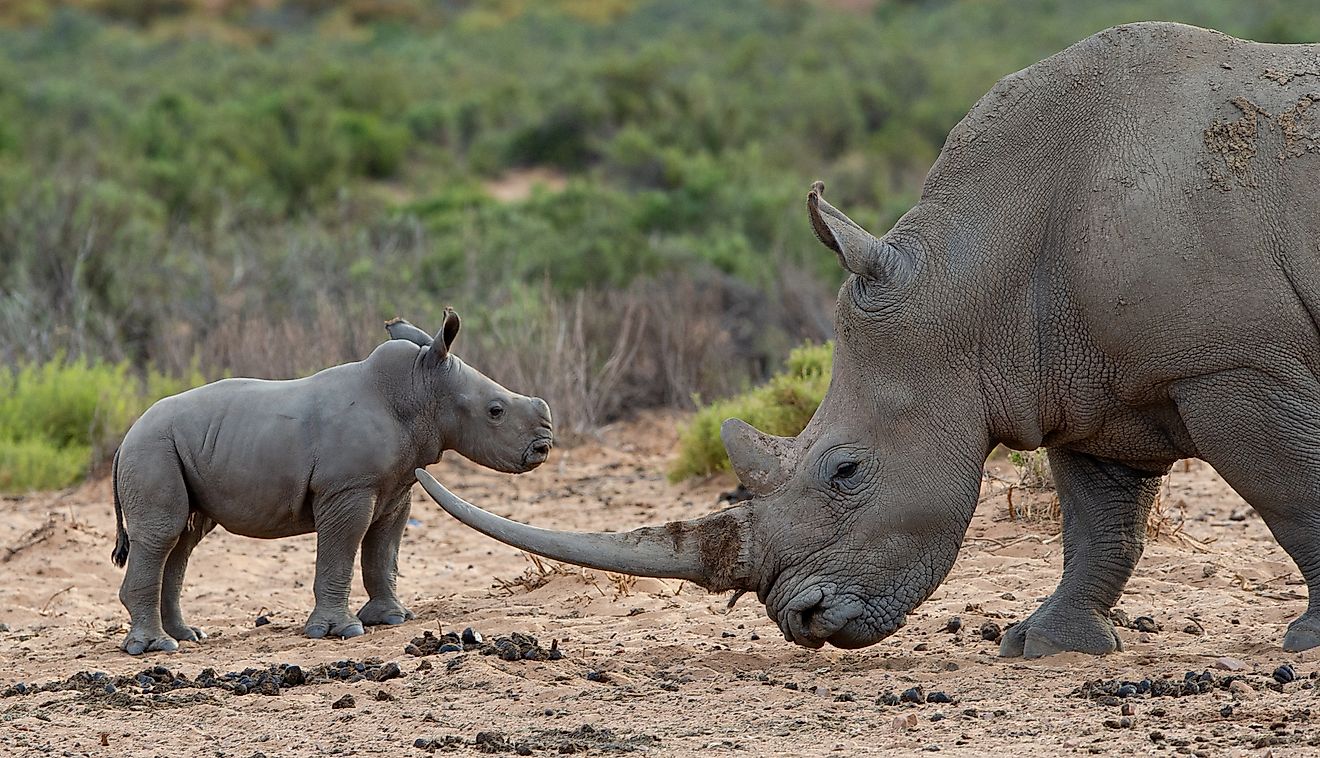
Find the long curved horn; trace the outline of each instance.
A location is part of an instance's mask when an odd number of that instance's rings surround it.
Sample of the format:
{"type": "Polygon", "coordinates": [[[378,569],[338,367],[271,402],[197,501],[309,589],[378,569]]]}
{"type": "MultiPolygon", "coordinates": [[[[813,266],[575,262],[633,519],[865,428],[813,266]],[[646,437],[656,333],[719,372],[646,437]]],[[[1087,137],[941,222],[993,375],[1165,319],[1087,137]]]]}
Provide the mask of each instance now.
{"type": "Polygon", "coordinates": [[[550,559],[613,572],[642,576],[684,579],[714,592],[751,587],[751,562],[747,553],[749,544],[750,510],[745,506],[737,506],[696,520],[671,522],[661,527],[645,527],[624,533],[585,533],[548,530],[515,522],[480,509],[451,493],[423,469],[417,468],[416,477],[430,497],[447,512],[464,524],[506,544],[550,559]]]}

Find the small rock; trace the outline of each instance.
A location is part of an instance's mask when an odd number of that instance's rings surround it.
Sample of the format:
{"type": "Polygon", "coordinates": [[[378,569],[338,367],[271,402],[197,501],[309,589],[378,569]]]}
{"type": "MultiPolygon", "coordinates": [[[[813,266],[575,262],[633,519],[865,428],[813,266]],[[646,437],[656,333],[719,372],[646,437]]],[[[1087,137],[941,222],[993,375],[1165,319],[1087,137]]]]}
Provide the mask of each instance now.
{"type": "Polygon", "coordinates": [[[267,625],[271,623],[269,617],[265,615],[260,615],[255,620],[255,626],[259,627],[267,625]]]}
{"type": "Polygon", "coordinates": [[[980,634],[983,640],[990,641],[998,641],[1002,634],[1002,631],[999,625],[992,621],[987,621],[980,626],[980,634]]]}
{"type": "Polygon", "coordinates": [[[953,703],[952,699],[943,691],[935,691],[927,694],[926,702],[931,703],[953,703]]]}
{"type": "Polygon", "coordinates": [[[339,709],[352,708],[356,707],[355,699],[352,694],[346,694],[332,704],[332,709],[339,709]]]}
{"type": "Polygon", "coordinates": [[[1110,609],[1109,615],[1114,624],[1121,627],[1129,627],[1131,622],[1126,612],[1118,608],[1110,609]]]}
{"type": "Polygon", "coordinates": [[[593,670],[587,673],[586,678],[590,681],[605,683],[609,681],[609,676],[605,671],[593,670]]]}
{"type": "Polygon", "coordinates": [[[950,618],[946,624],[944,631],[951,633],[957,633],[962,627],[962,621],[960,617],[956,616],[950,618]]]}
{"type": "Polygon", "coordinates": [[[1240,698],[1248,698],[1254,696],[1255,692],[1255,688],[1245,681],[1238,679],[1234,679],[1229,686],[1229,691],[1240,698]]]}
{"type": "Polygon", "coordinates": [[[1015,595],[1011,592],[1003,592],[1000,597],[1005,600],[1012,601],[1016,600],[1015,595]]]}
{"type": "Polygon", "coordinates": [[[11,630],[9,624],[5,623],[0,623],[0,632],[8,632],[11,630]]]}
{"type": "Polygon", "coordinates": [[[899,704],[900,700],[898,695],[891,691],[880,696],[877,700],[878,704],[889,706],[894,706],[899,704]]]}
{"type": "Polygon", "coordinates": [[[1155,621],[1152,617],[1146,616],[1140,616],[1133,620],[1132,627],[1137,631],[1147,633],[1154,633],[1160,631],[1161,627],[1155,621]]]}
{"type": "Polygon", "coordinates": [[[1136,712],[1135,706],[1130,703],[1124,703],[1121,707],[1120,713],[1124,716],[1135,716],[1136,712]]]}
{"type": "Polygon", "coordinates": [[[1228,517],[1230,521],[1240,522],[1247,520],[1247,514],[1245,510],[1233,510],[1228,517]]]}
{"type": "Polygon", "coordinates": [[[393,701],[396,699],[393,695],[388,692],[384,690],[380,690],[375,694],[374,699],[377,701],[393,701]]]}
{"type": "Polygon", "coordinates": [[[1281,684],[1286,684],[1296,680],[1296,673],[1294,668],[1289,664],[1284,664],[1275,669],[1272,673],[1273,680],[1281,684]]]}
{"type": "Polygon", "coordinates": [[[902,692],[899,698],[901,702],[908,702],[920,704],[927,701],[926,695],[923,688],[918,685],[902,692]]]}
{"type": "Polygon", "coordinates": [[[1225,704],[1220,710],[1220,715],[1226,718],[1231,717],[1234,711],[1232,704],[1225,704]]]}
{"type": "Polygon", "coordinates": [[[424,660],[416,667],[415,671],[420,672],[432,670],[433,666],[429,660],[424,660]]]}
{"type": "Polygon", "coordinates": [[[1188,623],[1183,629],[1184,633],[1195,636],[1200,636],[1204,634],[1204,630],[1202,626],[1196,623],[1188,623]]]}
{"type": "Polygon", "coordinates": [[[1119,698],[1127,698],[1136,696],[1138,693],[1138,687],[1132,684],[1124,684],[1118,688],[1116,693],[1119,698]]]}
{"type": "Polygon", "coordinates": [[[1215,668],[1230,671],[1241,671],[1247,669],[1248,665],[1241,660],[1229,657],[1219,657],[1213,664],[1215,668]]]}
{"type": "Polygon", "coordinates": [[[915,729],[918,723],[918,719],[915,713],[911,713],[901,716],[896,716],[891,723],[895,731],[905,731],[915,729]]]}
{"type": "Polygon", "coordinates": [[[928,650],[929,648],[928,644],[923,642],[918,644],[914,646],[913,650],[919,652],[928,650]]]}
{"type": "Polygon", "coordinates": [[[482,635],[470,627],[464,629],[461,635],[461,641],[465,644],[480,644],[484,641],[482,635]]]}

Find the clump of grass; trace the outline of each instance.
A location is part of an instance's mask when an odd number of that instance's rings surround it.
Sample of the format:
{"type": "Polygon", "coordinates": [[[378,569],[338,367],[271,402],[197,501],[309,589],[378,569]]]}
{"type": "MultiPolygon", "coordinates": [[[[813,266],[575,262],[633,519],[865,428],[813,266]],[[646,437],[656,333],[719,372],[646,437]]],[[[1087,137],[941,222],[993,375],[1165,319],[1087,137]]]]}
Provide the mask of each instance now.
{"type": "Polygon", "coordinates": [[[780,436],[795,435],[802,431],[820,404],[829,385],[833,348],[832,341],[821,344],[807,344],[794,349],[788,358],[785,371],[772,377],[770,381],[745,393],[701,408],[681,434],[679,456],[670,472],[671,481],[729,470],[729,460],[720,438],[720,427],[725,420],[732,417],[740,418],[763,432],[780,436]]]}
{"type": "Polygon", "coordinates": [[[196,368],[182,379],[149,370],[145,376],[131,375],[129,364],[72,359],[59,355],[44,363],[24,363],[9,371],[0,370],[0,492],[22,492],[66,487],[80,480],[92,466],[107,459],[134,419],[156,400],[204,382],[196,368]]]}

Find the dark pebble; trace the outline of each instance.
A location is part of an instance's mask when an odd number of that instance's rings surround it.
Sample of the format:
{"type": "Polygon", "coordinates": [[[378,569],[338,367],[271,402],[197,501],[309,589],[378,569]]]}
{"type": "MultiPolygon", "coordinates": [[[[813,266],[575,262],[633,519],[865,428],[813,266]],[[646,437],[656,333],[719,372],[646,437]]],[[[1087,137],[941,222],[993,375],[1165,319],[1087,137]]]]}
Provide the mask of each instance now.
{"type": "Polygon", "coordinates": [[[1234,710],[1232,704],[1225,704],[1220,710],[1221,716],[1226,718],[1232,716],[1234,710]]]}
{"type": "Polygon", "coordinates": [[[899,704],[900,700],[898,695],[892,691],[882,695],[877,702],[880,704],[888,706],[894,706],[899,704]]]}
{"type": "Polygon", "coordinates": [[[608,682],[608,677],[606,673],[598,670],[594,670],[587,673],[586,677],[589,681],[600,682],[608,682]]]}
{"type": "Polygon", "coordinates": [[[263,615],[259,616],[255,619],[255,626],[259,627],[270,624],[270,620],[267,616],[263,615]]]}
{"type": "Polygon", "coordinates": [[[945,718],[944,714],[940,712],[936,712],[930,716],[930,721],[935,722],[944,720],[945,718]]]}
{"type": "Polygon", "coordinates": [[[461,635],[461,639],[464,644],[481,644],[483,641],[482,635],[470,627],[469,627],[464,629],[461,635]]]}
{"type": "Polygon", "coordinates": [[[1138,694],[1138,688],[1132,684],[1126,684],[1119,687],[1116,694],[1121,698],[1127,698],[1132,697],[1138,694]]]}
{"type": "Polygon", "coordinates": [[[331,707],[335,709],[355,708],[356,704],[355,699],[352,694],[346,694],[333,703],[331,707]]]}
{"type": "Polygon", "coordinates": [[[949,633],[957,633],[962,627],[962,621],[960,617],[956,616],[950,618],[946,624],[945,631],[949,633]]]}
{"type": "Polygon", "coordinates": [[[901,692],[900,698],[900,702],[923,703],[927,700],[925,692],[921,686],[917,686],[901,692]]]}
{"type": "Polygon", "coordinates": [[[936,691],[929,693],[925,702],[934,703],[951,703],[952,699],[943,691],[936,691]]]}
{"type": "Polygon", "coordinates": [[[1154,633],[1159,631],[1159,627],[1152,617],[1146,616],[1141,616],[1132,621],[1132,628],[1140,632],[1154,633]]]}
{"type": "Polygon", "coordinates": [[[298,665],[289,665],[284,668],[282,675],[284,682],[290,686],[298,686],[304,684],[306,680],[303,670],[298,665]]]}
{"type": "Polygon", "coordinates": [[[760,639],[759,635],[755,633],[753,633],[749,636],[751,640],[755,641],[760,639]]]}
{"type": "Polygon", "coordinates": [[[1293,667],[1289,664],[1284,664],[1275,669],[1272,674],[1273,679],[1280,684],[1286,684],[1296,680],[1296,673],[1293,667]]]}
{"type": "Polygon", "coordinates": [[[979,631],[983,640],[990,641],[997,641],[1003,633],[999,625],[992,621],[988,621],[982,624],[979,631]]]}

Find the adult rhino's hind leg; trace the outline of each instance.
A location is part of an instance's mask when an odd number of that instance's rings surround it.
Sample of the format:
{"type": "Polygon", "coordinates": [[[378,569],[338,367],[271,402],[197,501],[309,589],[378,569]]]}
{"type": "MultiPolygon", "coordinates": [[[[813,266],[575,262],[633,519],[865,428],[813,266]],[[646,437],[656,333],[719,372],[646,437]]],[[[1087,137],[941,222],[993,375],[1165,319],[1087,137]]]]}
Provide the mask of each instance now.
{"type": "Polygon", "coordinates": [[[166,632],[177,641],[199,641],[208,637],[202,629],[189,625],[184,619],[180,603],[183,580],[191,552],[206,534],[214,528],[216,523],[194,510],[189,517],[185,531],[169,554],[164,569],[161,594],[161,607],[162,625],[166,632]]]}
{"type": "Polygon", "coordinates": [[[370,524],[373,509],[371,493],[348,492],[318,497],[313,506],[317,540],[316,572],[314,585],[315,607],[304,627],[305,635],[315,639],[328,636],[353,637],[364,634],[363,623],[349,609],[348,604],[355,561],[359,547],[370,524]]]}
{"type": "Polygon", "coordinates": [[[397,625],[415,617],[398,599],[396,592],[397,563],[399,548],[410,513],[410,491],[405,491],[401,498],[397,499],[386,512],[379,516],[367,531],[362,543],[361,565],[364,584],[370,599],[358,612],[358,617],[365,625],[397,625]]]}
{"type": "Polygon", "coordinates": [[[1160,486],[1161,476],[1077,452],[1051,448],[1048,455],[1060,499],[1063,521],[1064,571],[1055,592],[1030,617],[1008,629],[1001,642],[1000,656],[1035,658],[1061,652],[1106,654],[1123,648],[1107,613],[1118,600],[1142,553],[1147,516],[1160,486]]]}
{"type": "Polygon", "coordinates": [[[1246,370],[1183,382],[1174,391],[1182,417],[1201,455],[1260,515],[1277,541],[1297,565],[1308,586],[1309,599],[1306,611],[1288,626],[1282,647],[1292,653],[1320,646],[1320,385],[1309,371],[1280,364],[1272,376],[1246,370]]]}

